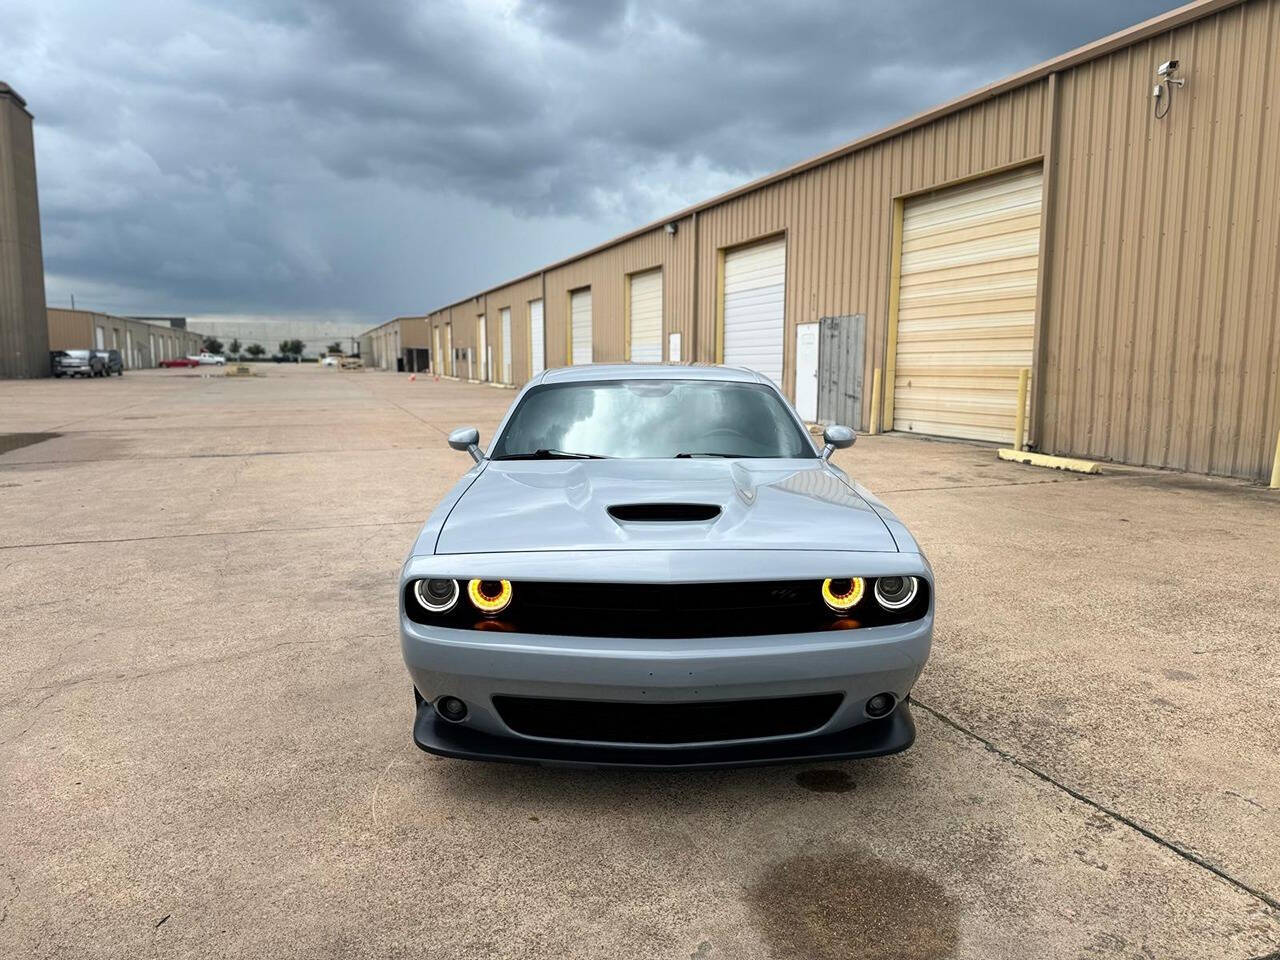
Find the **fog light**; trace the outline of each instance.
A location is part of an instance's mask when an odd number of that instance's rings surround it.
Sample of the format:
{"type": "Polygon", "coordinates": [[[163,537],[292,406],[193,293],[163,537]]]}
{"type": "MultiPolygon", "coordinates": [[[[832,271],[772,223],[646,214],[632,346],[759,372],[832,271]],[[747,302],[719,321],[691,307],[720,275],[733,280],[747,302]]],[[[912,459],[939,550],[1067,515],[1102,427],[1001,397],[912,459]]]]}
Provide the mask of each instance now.
{"type": "Polygon", "coordinates": [[[435,578],[416,581],[414,585],[414,594],[419,603],[426,609],[432,612],[441,613],[450,610],[457,602],[459,595],[459,587],[457,581],[452,579],[435,578]]]}
{"type": "Polygon", "coordinates": [[[899,610],[910,604],[916,597],[918,590],[918,579],[913,576],[892,576],[876,578],[874,592],[878,603],[887,610],[899,610]]]}
{"type": "Polygon", "coordinates": [[[445,696],[438,699],[435,704],[436,711],[443,719],[453,722],[463,721],[467,714],[467,706],[462,700],[453,696],[445,696]]]}
{"type": "Polygon", "coordinates": [[[874,718],[884,717],[893,710],[896,704],[896,697],[891,693],[879,693],[868,700],[865,709],[867,714],[874,718]]]}

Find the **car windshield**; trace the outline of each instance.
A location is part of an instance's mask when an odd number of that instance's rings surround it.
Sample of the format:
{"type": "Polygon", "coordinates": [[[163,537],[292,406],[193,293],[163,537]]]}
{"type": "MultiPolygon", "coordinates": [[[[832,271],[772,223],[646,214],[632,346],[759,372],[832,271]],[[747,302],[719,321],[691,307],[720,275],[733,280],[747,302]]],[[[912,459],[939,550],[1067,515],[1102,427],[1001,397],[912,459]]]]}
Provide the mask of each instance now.
{"type": "Polygon", "coordinates": [[[646,458],[704,457],[811,458],[817,455],[803,431],[776,392],[761,384],[705,380],[639,380],[554,383],[529,390],[494,444],[493,459],[551,459],[589,457],[646,458]]]}

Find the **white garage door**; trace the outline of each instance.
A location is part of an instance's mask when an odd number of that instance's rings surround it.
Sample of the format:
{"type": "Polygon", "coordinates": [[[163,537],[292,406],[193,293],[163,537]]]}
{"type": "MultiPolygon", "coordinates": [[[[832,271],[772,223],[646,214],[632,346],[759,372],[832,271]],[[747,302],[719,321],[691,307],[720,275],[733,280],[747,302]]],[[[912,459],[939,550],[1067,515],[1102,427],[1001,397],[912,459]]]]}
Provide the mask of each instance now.
{"type": "Polygon", "coordinates": [[[1013,442],[1019,370],[1031,366],[1041,213],[1042,175],[1039,167],[992,177],[907,202],[904,209],[893,416],[894,430],[1005,443],[1013,442]]]}
{"type": "Polygon", "coordinates": [[[535,376],[545,369],[544,322],[543,301],[539,299],[529,302],[530,328],[530,353],[531,363],[530,376],[535,376]]]}
{"type": "Polygon", "coordinates": [[[726,253],[724,264],[724,319],[723,360],[725,364],[746,367],[763,374],[778,384],[782,384],[785,277],[785,240],[779,239],[726,253]]]}
{"type": "Polygon", "coordinates": [[[571,330],[571,350],[570,361],[571,365],[588,364],[592,363],[592,300],[590,287],[581,290],[573,291],[570,296],[571,330]]]}
{"type": "Polygon", "coordinates": [[[500,314],[502,362],[502,383],[512,383],[512,355],[511,316],[510,308],[502,308],[500,314]]]}
{"type": "Polygon", "coordinates": [[[663,276],[661,268],[635,275],[630,278],[630,361],[636,363],[660,363],[662,359],[662,344],[663,276]]]}

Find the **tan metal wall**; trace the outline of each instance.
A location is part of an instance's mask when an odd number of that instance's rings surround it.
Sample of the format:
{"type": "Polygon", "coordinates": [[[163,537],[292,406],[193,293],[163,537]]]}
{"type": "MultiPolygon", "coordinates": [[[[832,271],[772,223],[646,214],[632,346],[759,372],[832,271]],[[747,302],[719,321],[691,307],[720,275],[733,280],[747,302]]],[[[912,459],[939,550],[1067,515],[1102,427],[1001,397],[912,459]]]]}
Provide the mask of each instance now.
{"type": "Polygon", "coordinates": [[[47,308],[47,333],[50,350],[89,349],[94,348],[93,335],[93,314],[83,311],[54,308],[47,308]]]}
{"type": "MultiPolygon", "coordinates": [[[[680,330],[686,359],[714,361],[719,292],[717,270],[724,250],[781,233],[787,243],[786,318],[782,342],[784,391],[793,395],[795,326],[831,315],[866,314],[867,338],[861,428],[870,422],[872,371],[891,367],[891,280],[901,206],[907,197],[1028,164],[1045,162],[1046,176],[1030,439],[1042,450],[1260,479],[1268,468],[1280,419],[1280,134],[1280,0],[1210,0],[1135,30],[1131,41],[1104,40],[858,145],[677,216],[674,237],[658,225],[544,272],[548,369],[566,362],[569,290],[592,287],[594,359],[624,360],[625,275],[661,265],[664,272],[664,335],[680,330]],[[1157,63],[1178,57],[1188,85],[1176,91],[1169,118],[1154,120],[1150,93],[1157,63]]],[[[434,313],[431,322],[452,316],[455,346],[471,344],[476,313],[486,312],[496,368],[500,369],[497,320],[501,306],[512,306],[516,382],[527,378],[527,301],[544,279],[537,276],[434,313]]]]}
{"type": "Polygon", "coordinates": [[[95,347],[94,327],[101,325],[104,329],[106,349],[112,348],[112,331],[119,331],[119,348],[127,370],[136,368],[132,357],[127,355],[128,332],[132,334],[134,349],[141,349],[144,356],[143,367],[154,367],[164,356],[162,343],[170,343],[169,357],[183,356],[200,352],[203,345],[203,336],[197,331],[180,329],[90,311],[59,308],[47,308],[47,333],[50,350],[91,349],[95,347]],[[156,350],[151,352],[153,337],[156,350]]]}
{"type": "Polygon", "coordinates": [[[45,295],[32,123],[20,97],[5,84],[0,84],[0,377],[45,377],[51,373],[45,314],[45,295]]]}
{"type": "Polygon", "coordinates": [[[867,316],[867,345],[862,425],[869,422],[871,370],[884,366],[894,199],[1034,159],[1043,154],[1048,114],[1047,81],[1038,81],[829,163],[709,210],[699,216],[699,277],[712,279],[700,286],[696,351],[699,358],[712,357],[719,292],[715,283],[719,250],[783,232],[787,243],[786,321],[783,339],[785,391],[793,395],[795,325],[830,316],[863,313],[867,316]]]}
{"type": "Polygon", "coordinates": [[[1276,299],[1280,266],[1280,2],[1247,3],[1079,67],[1061,76],[1054,217],[1048,273],[1049,315],[1044,331],[1041,446],[1046,450],[1210,473],[1262,478],[1269,467],[1280,420],[1280,307],[1276,299]],[[1180,58],[1187,86],[1175,91],[1169,116],[1154,120],[1150,92],[1154,67],[1171,56],[1180,58]]]}
{"type": "Polygon", "coordinates": [[[548,368],[564,365],[567,357],[569,328],[569,292],[588,285],[592,290],[593,355],[596,362],[625,361],[625,276],[631,273],[661,267],[664,275],[663,309],[664,317],[664,344],[667,333],[679,331],[687,344],[692,328],[693,292],[693,241],[690,217],[676,222],[676,232],[671,234],[659,228],[575,262],[547,272],[545,314],[548,368]]]}

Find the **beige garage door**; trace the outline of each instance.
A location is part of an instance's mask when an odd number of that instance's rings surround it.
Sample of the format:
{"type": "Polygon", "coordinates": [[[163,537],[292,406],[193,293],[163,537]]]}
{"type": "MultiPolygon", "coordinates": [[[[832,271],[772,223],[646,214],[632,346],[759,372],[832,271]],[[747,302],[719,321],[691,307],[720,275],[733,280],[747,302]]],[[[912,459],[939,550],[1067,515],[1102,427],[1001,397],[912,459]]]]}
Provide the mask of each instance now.
{"type": "Polygon", "coordinates": [[[1013,440],[1019,370],[1031,365],[1041,211],[1041,169],[1037,167],[985,179],[908,201],[904,207],[893,412],[893,429],[932,435],[1008,443],[1013,440]]]}
{"type": "Polygon", "coordinates": [[[630,361],[634,363],[660,363],[662,359],[662,270],[658,269],[630,276],[630,291],[629,316],[630,324],[630,361]]]}

